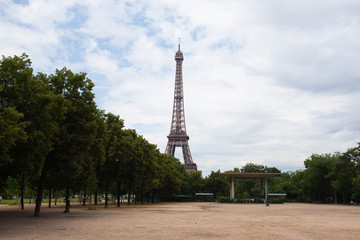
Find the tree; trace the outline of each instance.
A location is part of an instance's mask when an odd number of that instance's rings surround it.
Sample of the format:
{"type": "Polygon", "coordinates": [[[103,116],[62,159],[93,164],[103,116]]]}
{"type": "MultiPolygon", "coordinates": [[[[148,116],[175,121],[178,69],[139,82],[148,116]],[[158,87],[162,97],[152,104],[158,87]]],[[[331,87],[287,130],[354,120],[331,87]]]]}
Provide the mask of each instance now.
{"type": "Polygon", "coordinates": [[[151,144],[145,139],[141,136],[138,137],[138,146],[141,150],[142,154],[141,153],[140,165],[138,173],[138,177],[139,179],[137,187],[136,195],[140,196],[142,204],[144,200],[144,195],[151,193],[155,188],[154,188],[158,183],[156,179],[157,166],[155,160],[156,154],[158,150],[156,149],[156,145],[151,144]]]}
{"type": "Polygon", "coordinates": [[[298,178],[299,174],[302,171],[298,171],[296,172],[285,172],[281,174],[281,176],[271,179],[271,188],[274,192],[279,193],[285,193],[287,194],[287,198],[294,199],[298,199],[299,196],[300,198],[300,187],[298,178]]]}
{"type": "Polygon", "coordinates": [[[49,91],[46,75],[40,73],[36,76],[33,76],[33,70],[31,67],[31,62],[27,55],[24,54],[19,57],[15,56],[2,59],[0,72],[2,85],[1,98],[6,107],[15,109],[22,114],[23,118],[21,118],[22,126],[26,126],[24,130],[27,136],[26,141],[19,139],[10,150],[10,154],[13,160],[7,167],[12,176],[20,178],[21,196],[21,202],[22,210],[24,207],[23,203],[25,178],[29,178],[31,182],[36,182],[40,176],[43,168],[46,156],[52,149],[54,135],[58,130],[58,119],[62,117],[63,110],[61,105],[62,99],[57,97],[49,91]]]}
{"type": "Polygon", "coordinates": [[[139,173],[140,173],[142,153],[139,143],[139,139],[136,131],[131,129],[126,129],[124,133],[122,140],[122,156],[124,161],[122,163],[122,171],[121,176],[124,182],[125,190],[128,194],[128,204],[130,204],[130,199],[131,195],[135,193],[137,190],[138,185],[141,177],[139,173]]]}
{"type": "Polygon", "coordinates": [[[352,185],[353,179],[355,176],[355,159],[353,159],[353,153],[352,155],[353,150],[349,150],[343,154],[337,153],[333,161],[331,166],[331,170],[328,176],[331,186],[334,190],[334,203],[338,203],[338,196],[342,197],[342,203],[349,202],[351,197],[353,188],[352,185]]]}
{"type": "Polygon", "coordinates": [[[57,137],[60,130],[60,125],[64,120],[68,105],[61,95],[56,94],[52,92],[49,83],[49,78],[44,74],[39,73],[35,78],[36,82],[41,83],[42,89],[43,90],[37,98],[38,102],[33,104],[36,108],[30,126],[36,126],[40,129],[39,135],[44,138],[40,138],[42,141],[31,142],[29,152],[33,145],[42,146],[41,151],[33,151],[36,155],[35,161],[39,164],[35,166],[38,178],[36,179],[37,185],[37,195],[34,216],[38,216],[39,215],[42,199],[44,186],[50,162],[49,159],[49,155],[53,149],[54,146],[57,141],[57,137]],[[41,161],[36,161],[41,159],[41,161]]]}
{"type": "MultiPolygon", "coordinates": [[[[31,81],[32,73],[31,62],[27,55],[24,54],[20,57],[16,56],[7,58],[3,56],[0,62],[0,96],[1,100],[0,111],[0,148],[1,186],[6,181],[9,175],[14,176],[19,174],[16,168],[14,168],[14,161],[19,160],[14,158],[10,152],[10,150],[14,148],[18,142],[26,142],[27,138],[27,134],[25,130],[31,123],[24,119],[24,113],[23,100],[27,101],[26,97],[28,94],[24,90],[29,88],[27,83],[31,81]]],[[[28,157],[25,161],[29,161],[28,157]]]]}
{"type": "Polygon", "coordinates": [[[118,206],[120,206],[120,195],[121,181],[124,174],[123,168],[125,164],[125,151],[127,151],[123,143],[124,131],[123,129],[124,125],[124,121],[118,116],[111,113],[105,114],[106,120],[106,135],[104,143],[105,155],[105,164],[102,171],[105,184],[105,207],[108,207],[108,196],[109,188],[112,182],[112,181],[116,181],[117,185],[118,206]]]}
{"type": "Polygon", "coordinates": [[[302,190],[307,201],[324,202],[330,202],[332,198],[333,194],[333,189],[330,182],[329,178],[329,174],[332,169],[332,163],[338,156],[330,154],[325,154],[319,155],[314,153],[312,156],[304,161],[305,169],[303,173],[302,180],[301,179],[302,190]]]}
{"type": "Polygon", "coordinates": [[[5,186],[6,180],[9,174],[9,165],[13,160],[9,152],[14,147],[16,142],[25,142],[27,138],[26,132],[24,130],[28,124],[27,122],[23,122],[19,121],[23,118],[23,114],[17,112],[14,107],[7,107],[0,104],[0,191],[5,186]]]}
{"type": "Polygon", "coordinates": [[[199,193],[203,192],[203,187],[204,189],[205,182],[202,176],[202,172],[200,171],[194,171],[189,173],[188,181],[190,186],[190,192],[194,197],[195,195],[195,193],[199,193]]]}
{"type": "Polygon", "coordinates": [[[106,118],[104,112],[105,111],[99,111],[98,109],[96,116],[96,122],[97,127],[96,130],[96,134],[94,146],[91,149],[91,156],[93,157],[95,164],[91,170],[93,170],[94,168],[95,173],[93,174],[96,179],[92,182],[96,182],[96,186],[94,187],[95,201],[95,205],[97,205],[98,195],[99,192],[101,188],[100,180],[101,176],[101,171],[104,165],[105,161],[105,148],[104,143],[106,140],[106,118]]]}
{"type": "Polygon", "coordinates": [[[179,193],[184,182],[185,174],[187,174],[184,167],[177,158],[171,155],[164,154],[160,154],[157,159],[160,167],[159,175],[159,187],[158,192],[161,199],[169,199],[179,193]]]}
{"type": "MultiPolygon", "coordinates": [[[[256,179],[241,179],[239,182],[239,179],[235,185],[235,195],[238,196],[243,195],[248,197],[251,196],[257,195],[261,195],[261,191],[260,180],[256,179]]],[[[252,163],[247,163],[246,165],[241,168],[241,172],[265,172],[264,166],[252,163]]]]}
{"type": "Polygon", "coordinates": [[[264,171],[264,166],[262,165],[260,165],[252,163],[247,163],[246,165],[241,168],[241,172],[264,172],[265,170],[264,171]]]}
{"type": "Polygon", "coordinates": [[[224,177],[220,176],[220,170],[219,170],[215,172],[213,171],[211,171],[210,175],[205,178],[204,185],[204,191],[206,192],[213,193],[214,195],[214,197],[225,196],[229,196],[229,187],[230,189],[229,183],[224,177]]]}
{"type": "Polygon", "coordinates": [[[354,169],[354,173],[352,181],[352,193],[351,198],[357,202],[360,202],[360,142],[358,142],[356,147],[348,149],[347,152],[344,153],[343,156],[345,158],[352,163],[353,163],[354,169]]]}
{"type": "Polygon", "coordinates": [[[50,85],[53,92],[65,99],[68,105],[64,120],[61,122],[59,134],[52,153],[51,154],[51,160],[52,170],[63,179],[59,185],[63,186],[66,190],[66,203],[65,212],[69,212],[70,208],[71,188],[85,183],[87,174],[86,169],[89,169],[95,165],[93,153],[91,149],[96,145],[98,124],[97,119],[98,111],[94,99],[94,95],[92,91],[94,85],[91,80],[87,78],[85,73],[79,73],[75,74],[70,70],[64,68],[56,71],[55,75],[50,75],[50,85]]]}

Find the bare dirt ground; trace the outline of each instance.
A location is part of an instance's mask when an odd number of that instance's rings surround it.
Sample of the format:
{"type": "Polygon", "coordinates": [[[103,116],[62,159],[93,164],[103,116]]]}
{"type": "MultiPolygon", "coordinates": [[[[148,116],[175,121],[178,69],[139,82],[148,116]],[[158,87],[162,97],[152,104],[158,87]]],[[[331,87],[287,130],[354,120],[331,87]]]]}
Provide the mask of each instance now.
{"type": "Polygon", "coordinates": [[[90,210],[86,207],[73,206],[70,213],[63,213],[63,206],[57,206],[50,209],[44,204],[41,210],[40,217],[34,219],[33,214],[34,206],[25,205],[25,210],[21,211],[18,206],[0,206],[0,239],[139,239],[360,239],[360,206],[302,204],[293,203],[281,204],[272,204],[269,208],[261,204],[233,204],[205,203],[168,203],[122,206],[118,209],[112,206],[105,210],[103,206],[97,206],[95,210],[90,210]]]}

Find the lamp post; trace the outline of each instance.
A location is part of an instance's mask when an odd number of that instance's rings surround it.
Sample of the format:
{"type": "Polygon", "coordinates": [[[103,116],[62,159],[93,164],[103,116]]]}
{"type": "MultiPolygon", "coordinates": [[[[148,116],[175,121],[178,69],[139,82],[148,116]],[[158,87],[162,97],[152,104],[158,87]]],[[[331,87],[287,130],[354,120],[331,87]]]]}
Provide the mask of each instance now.
{"type": "Polygon", "coordinates": [[[266,198],[266,205],[268,208],[269,204],[268,189],[268,179],[267,172],[267,168],[265,165],[265,175],[266,173],[265,180],[265,190],[266,194],[265,192],[266,196],[265,196],[266,198]]]}

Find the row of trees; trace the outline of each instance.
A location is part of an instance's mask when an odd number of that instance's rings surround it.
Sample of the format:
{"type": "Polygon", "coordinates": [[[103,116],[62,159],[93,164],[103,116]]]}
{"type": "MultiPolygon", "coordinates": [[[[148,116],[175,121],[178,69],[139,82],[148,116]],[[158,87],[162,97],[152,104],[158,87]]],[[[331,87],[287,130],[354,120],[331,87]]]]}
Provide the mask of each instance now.
{"type": "Polygon", "coordinates": [[[304,164],[306,169],[303,171],[298,173],[300,180],[301,187],[302,192],[301,193],[306,201],[321,202],[348,203],[352,201],[360,202],[360,142],[358,146],[350,149],[343,153],[326,154],[318,155],[314,154],[309,158],[305,160],[304,164]]]}
{"type": "MultiPolygon", "coordinates": [[[[279,177],[269,178],[269,191],[273,193],[286,193],[289,200],[305,202],[324,203],[340,203],[347,204],[353,201],[360,203],[360,142],[356,147],[348,149],[345,153],[337,152],[333,154],[314,154],[304,161],[305,169],[292,172],[283,172],[279,177]]],[[[203,179],[200,173],[196,173],[189,178],[192,179],[197,178],[192,181],[197,183],[197,192],[205,191],[212,192],[218,196],[228,196],[229,179],[224,179],[219,177],[220,171],[212,172],[207,178],[203,179]]],[[[235,181],[235,197],[240,198],[255,196],[261,196],[260,180],[245,179],[235,181]]],[[[264,166],[251,163],[248,163],[240,169],[236,168],[230,172],[265,172],[264,166]]],[[[275,172],[280,173],[279,169],[273,167],[268,169],[268,172],[275,172]]]]}
{"type": "Polygon", "coordinates": [[[171,156],[161,154],[155,145],[151,144],[134,130],[124,129],[124,122],[119,116],[99,110],[94,101],[93,84],[91,80],[87,78],[85,73],[74,73],[68,69],[56,70],[55,74],[48,75],[41,73],[34,74],[29,57],[25,53],[21,56],[3,57],[0,64],[0,190],[4,189],[9,178],[17,179],[19,184],[22,209],[25,186],[36,192],[36,205],[34,215],[39,216],[44,189],[56,191],[65,189],[66,197],[66,205],[65,212],[69,212],[72,192],[83,190],[90,194],[105,193],[107,206],[108,192],[115,187],[119,205],[119,196],[126,193],[142,196],[149,193],[161,195],[169,195],[178,193],[186,174],[185,170],[178,160],[171,156]]]}

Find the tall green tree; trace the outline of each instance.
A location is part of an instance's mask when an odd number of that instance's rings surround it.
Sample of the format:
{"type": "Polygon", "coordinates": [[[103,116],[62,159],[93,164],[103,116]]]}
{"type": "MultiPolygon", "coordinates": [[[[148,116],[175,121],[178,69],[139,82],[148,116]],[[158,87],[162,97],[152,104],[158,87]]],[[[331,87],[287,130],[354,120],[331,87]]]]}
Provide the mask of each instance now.
{"type": "Polygon", "coordinates": [[[144,197],[145,195],[149,195],[155,189],[153,184],[157,184],[156,178],[157,168],[155,157],[156,157],[156,145],[150,144],[146,139],[139,135],[138,140],[138,146],[140,147],[142,154],[141,153],[140,165],[139,169],[138,174],[139,179],[137,188],[136,195],[140,197],[141,202],[143,203],[144,197]]]}
{"type": "Polygon", "coordinates": [[[27,136],[26,141],[21,140],[15,142],[15,144],[11,149],[10,154],[13,160],[7,167],[8,171],[12,176],[20,178],[21,196],[21,206],[24,207],[23,203],[25,178],[29,178],[32,182],[36,182],[41,174],[47,154],[52,150],[54,135],[58,130],[58,120],[62,117],[63,109],[61,104],[62,100],[51,93],[47,80],[46,75],[40,73],[34,77],[30,59],[24,54],[18,58],[18,56],[3,58],[0,71],[2,84],[1,98],[6,107],[15,108],[23,117],[21,121],[27,136]]]}
{"type": "Polygon", "coordinates": [[[343,157],[347,159],[347,161],[349,161],[354,164],[354,175],[352,181],[352,192],[351,199],[357,201],[355,202],[360,202],[360,142],[358,142],[356,147],[348,149],[343,155],[343,157]]]}
{"type": "Polygon", "coordinates": [[[130,149],[126,149],[123,143],[123,139],[125,134],[123,129],[124,125],[124,121],[118,116],[111,113],[105,114],[106,120],[106,136],[104,141],[105,157],[105,163],[102,169],[102,173],[105,191],[105,207],[108,207],[108,195],[109,189],[113,182],[116,182],[117,187],[118,205],[120,207],[120,200],[121,182],[124,176],[124,169],[126,162],[126,153],[124,153],[130,149]]]}
{"type": "MultiPolygon", "coordinates": [[[[140,174],[141,170],[142,158],[143,152],[141,148],[141,140],[135,130],[128,129],[124,131],[124,135],[122,143],[122,146],[127,150],[123,151],[124,155],[123,155],[125,160],[124,164],[123,173],[122,175],[124,179],[124,184],[129,197],[133,194],[137,192],[140,184],[141,178],[140,174]]],[[[130,201],[127,202],[130,203],[130,201]]]]}
{"type": "Polygon", "coordinates": [[[271,179],[271,188],[273,192],[278,193],[283,193],[287,194],[287,198],[291,199],[296,200],[300,199],[301,201],[300,190],[301,186],[299,184],[298,176],[300,172],[283,172],[285,173],[281,173],[281,176],[274,178],[271,179]]]}
{"type": "Polygon", "coordinates": [[[338,198],[342,198],[343,203],[349,202],[352,194],[353,186],[352,188],[353,179],[355,176],[355,162],[351,154],[352,150],[349,150],[345,153],[335,153],[336,156],[333,161],[331,166],[331,170],[328,176],[331,186],[334,191],[334,203],[338,203],[338,198]]]}
{"type": "Polygon", "coordinates": [[[188,181],[190,186],[190,192],[194,197],[195,195],[195,193],[199,193],[203,192],[204,186],[205,185],[205,181],[203,177],[202,176],[202,172],[200,171],[192,171],[194,172],[190,172],[189,175],[188,181]]]}
{"type": "Polygon", "coordinates": [[[301,180],[302,190],[307,201],[320,202],[331,202],[332,197],[334,192],[329,179],[332,168],[333,163],[337,157],[336,155],[328,154],[324,154],[320,155],[318,154],[314,154],[304,161],[305,169],[301,180]]]}
{"type": "Polygon", "coordinates": [[[177,158],[170,155],[164,154],[160,154],[157,159],[160,167],[158,174],[159,178],[159,187],[156,195],[159,195],[160,199],[168,199],[180,193],[181,188],[185,180],[186,172],[184,167],[177,158]]]}
{"type": "MultiPolygon", "coordinates": [[[[96,116],[96,124],[97,126],[96,131],[96,135],[94,144],[90,151],[91,151],[91,155],[93,159],[93,161],[88,162],[90,163],[91,162],[95,163],[91,169],[95,170],[94,171],[94,175],[95,179],[96,186],[94,186],[95,204],[96,206],[98,198],[98,194],[101,190],[101,184],[100,179],[101,175],[101,171],[105,163],[105,146],[104,144],[106,140],[106,119],[104,111],[102,111],[98,110],[96,116]]],[[[92,178],[92,175],[89,176],[92,178]]]]}
{"type": "Polygon", "coordinates": [[[70,208],[71,188],[79,187],[82,182],[86,182],[83,177],[87,175],[86,169],[90,169],[89,165],[92,166],[95,164],[92,149],[96,144],[97,130],[98,126],[97,117],[98,112],[97,107],[94,101],[94,93],[92,92],[94,85],[91,80],[87,78],[85,73],[74,73],[70,70],[64,68],[56,71],[55,75],[50,75],[50,85],[53,93],[61,96],[67,101],[67,110],[65,115],[65,119],[61,122],[58,140],[54,145],[54,149],[51,155],[52,169],[56,169],[57,174],[61,176],[62,182],[58,184],[62,186],[66,189],[66,203],[65,212],[69,212],[70,208]]]}
{"type": "MultiPolygon", "coordinates": [[[[260,180],[256,179],[239,179],[235,185],[235,195],[238,196],[242,196],[240,195],[247,196],[247,197],[257,195],[261,195],[261,191],[260,180]]],[[[254,172],[256,173],[265,172],[264,166],[252,163],[248,163],[241,168],[241,172],[254,172]]]]}
{"type": "Polygon", "coordinates": [[[205,178],[204,185],[204,191],[206,192],[213,193],[215,197],[224,196],[229,196],[229,191],[230,185],[229,183],[224,177],[220,176],[220,170],[216,171],[211,171],[210,175],[205,178]]]}

